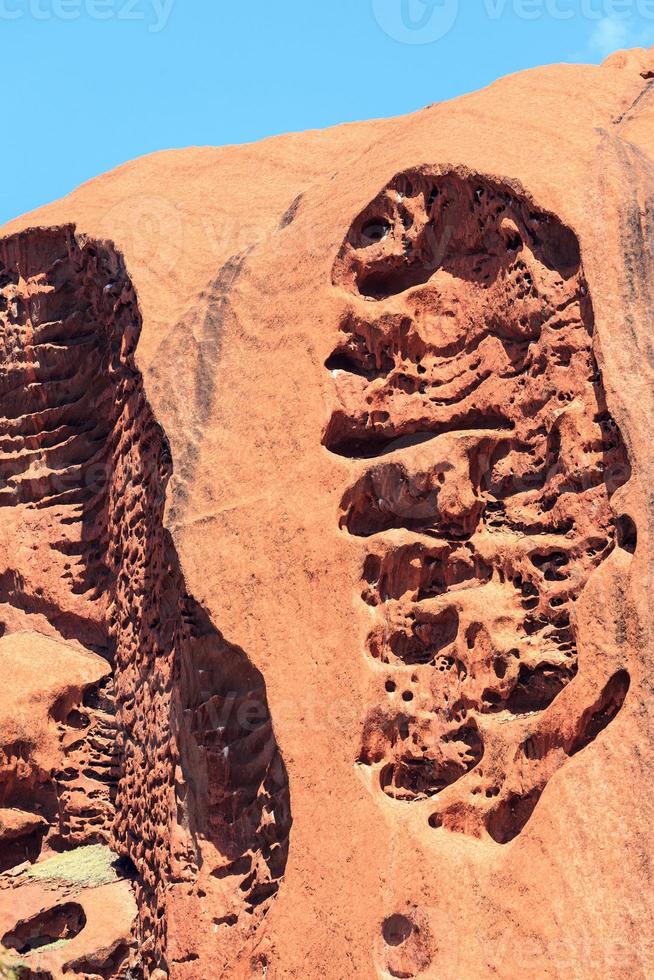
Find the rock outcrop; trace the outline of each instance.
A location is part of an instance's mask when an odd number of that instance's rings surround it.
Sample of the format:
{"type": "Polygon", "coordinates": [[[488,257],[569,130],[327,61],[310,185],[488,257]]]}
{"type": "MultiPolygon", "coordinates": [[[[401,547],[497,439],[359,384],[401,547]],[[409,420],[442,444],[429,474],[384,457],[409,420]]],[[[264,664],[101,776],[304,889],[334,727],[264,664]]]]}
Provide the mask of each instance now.
{"type": "Polygon", "coordinates": [[[389,669],[372,671],[380,694],[366,721],[360,760],[376,787],[391,798],[408,802],[440,799],[428,818],[428,825],[509,842],[523,830],[551,776],[570,757],[592,742],[622,708],[631,680],[620,660],[608,671],[620,640],[607,622],[601,657],[579,649],[573,620],[591,576],[624,574],[637,540],[632,519],[612,512],[611,497],[630,480],[630,466],[622,435],[606,407],[601,375],[592,352],[593,309],[574,233],[507,188],[475,176],[442,175],[425,168],[398,176],[356,219],[335,265],[334,282],[354,294],[340,322],[343,336],[327,363],[338,385],[339,407],[331,416],[323,442],[333,452],[352,459],[372,459],[342,500],[341,528],[374,543],[363,568],[364,600],[379,612],[367,644],[370,658],[389,669]],[[587,675],[577,676],[585,652],[587,675]],[[625,554],[615,555],[616,537],[625,554]]]}
{"type": "Polygon", "coordinates": [[[654,472],[654,51],[621,52],[600,67],[560,66],[509,77],[482,92],[405,117],[280,138],[248,147],[167,152],[129,164],[4,229],[0,256],[0,962],[13,976],[204,980],[223,977],[614,978],[651,977],[652,747],[651,479],[654,472]]]}
{"type": "MultiPolygon", "coordinates": [[[[4,636],[0,642],[0,667],[22,708],[20,732],[14,731],[11,697],[2,703],[9,716],[0,729],[4,763],[2,793],[9,847],[2,864],[12,869],[18,856],[31,860],[104,842],[129,865],[138,910],[133,945],[134,970],[154,970],[165,955],[167,907],[178,886],[186,898],[205,897],[215,925],[236,924],[242,915],[257,920],[275,894],[287,860],[290,815],[286,771],[274,737],[262,678],[241,650],[227,643],[186,589],[173,544],[162,522],[170,460],[168,440],[151,413],[133,357],[141,328],[137,302],[121,259],[111,247],[76,237],[72,226],[9,236],[2,244],[3,458],[0,462],[9,544],[2,579],[4,636]]],[[[23,926],[8,934],[15,949],[23,926]]],[[[81,913],[75,912],[76,936],[83,928],[81,913]]],[[[63,906],[49,913],[68,919],[63,906]]]]}

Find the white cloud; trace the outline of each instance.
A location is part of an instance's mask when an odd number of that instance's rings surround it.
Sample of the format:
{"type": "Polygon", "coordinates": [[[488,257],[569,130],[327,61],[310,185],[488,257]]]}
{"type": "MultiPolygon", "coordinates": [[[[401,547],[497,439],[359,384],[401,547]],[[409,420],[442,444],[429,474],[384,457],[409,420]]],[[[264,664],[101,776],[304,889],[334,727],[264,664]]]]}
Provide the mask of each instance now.
{"type": "Polygon", "coordinates": [[[587,38],[585,48],[573,52],[568,60],[575,62],[584,63],[590,60],[595,62],[602,61],[617,50],[641,47],[648,48],[654,45],[654,25],[651,21],[647,24],[640,20],[626,19],[611,16],[607,16],[595,22],[592,30],[587,38]]]}
{"type": "Polygon", "coordinates": [[[602,57],[606,57],[617,50],[630,46],[630,26],[627,21],[609,17],[605,17],[596,24],[589,40],[589,48],[596,54],[602,57]]]}

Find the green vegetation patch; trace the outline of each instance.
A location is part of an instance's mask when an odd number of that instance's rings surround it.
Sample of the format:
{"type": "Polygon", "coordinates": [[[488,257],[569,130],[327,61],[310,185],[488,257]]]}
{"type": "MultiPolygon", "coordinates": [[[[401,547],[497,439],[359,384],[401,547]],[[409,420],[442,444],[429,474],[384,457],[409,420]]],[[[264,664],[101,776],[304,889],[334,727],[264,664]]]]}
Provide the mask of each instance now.
{"type": "Polygon", "coordinates": [[[114,865],[116,856],[107,845],[97,844],[82,847],[60,854],[31,866],[26,871],[27,877],[35,880],[69,884],[85,887],[98,887],[115,882],[118,878],[114,865]]]}
{"type": "Polygon", "coordinates": [[[27,965],[23,959],[10,959],[10,954],[0,946],[0,980],[21,980],[21,976],[24,976],[27,965]]]}

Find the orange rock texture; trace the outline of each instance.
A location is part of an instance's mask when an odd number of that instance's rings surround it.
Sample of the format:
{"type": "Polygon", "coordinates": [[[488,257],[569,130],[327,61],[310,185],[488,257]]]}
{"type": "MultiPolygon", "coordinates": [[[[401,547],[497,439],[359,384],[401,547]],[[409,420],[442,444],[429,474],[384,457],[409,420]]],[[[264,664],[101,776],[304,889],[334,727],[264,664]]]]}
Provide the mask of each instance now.
{"type": "Polygon", "coordinates": [[[279,138],[251,146],[166,152],[132,162],[4,228],[0,250],[0,966],[9,977],[107,980],[249,978],[539,978],[654,977],[652,662],[654,615],[651,611],[654,337],[654,48],[617,53],[602,66],[558,66],[511,76],[481,92],[404,117],[279,138]]]}

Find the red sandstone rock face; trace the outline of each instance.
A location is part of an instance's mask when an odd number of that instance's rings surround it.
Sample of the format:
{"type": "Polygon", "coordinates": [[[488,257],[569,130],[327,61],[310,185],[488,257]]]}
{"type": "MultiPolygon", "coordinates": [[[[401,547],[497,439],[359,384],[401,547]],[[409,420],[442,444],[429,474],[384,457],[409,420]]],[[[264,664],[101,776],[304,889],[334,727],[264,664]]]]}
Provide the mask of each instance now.
{"type": "MultiPolygon", "coordinates": [[[[13,236],[2,243],[5,442],[3,493],[16,549],[3,574],[7,652],[0,663],[10,679],[16,655],[36,692],[27,700],[42,699],[60,656],[93,658],[85,687],[68,675],[42,717],[52,756],[41,760],[41,735],[17,737],[8,722],[2,727],[7,850],[2,863],[9,869],[21,861],[103,842],[130,863],[138,909],[132,954],[134,969],[150,970],[164,955],[170,886],[187,884],[189,895],[203,894],[216,926],[262,915],[276,892],[286,864],[290,820],[286,771],[273,735],[262,678],[240,650],[226,643],[185,588],[174,548],[163,526],[164,493],[170,464],[169,446],[145,399],[141,377],[132,360],[141,325],[136,299],[119,256],[109,247],[76,238],[71,227],[13,236]],[[61,648],[47,636],[67,641],[61,648]]],[[[69,919],[63,908],[49,916],[69,919]]],[[[126,975],[127,963],[111,975],[126,975]]],[[[76,935],[84,929],[79,913],[76,935]]]]}
{"type": "Polygon", "coordinates": [[[214,977],[629,978],[654,974],[648,868],[652,860],[651,641],[652,308],[653,52],[622,52],[600,68],[560,67],[514,76],[479,94],[407,117],[274,140],[252,147],[160,154],[124,167],[8,228],[0,246],[0,517],[0,944],[18,976],[203,980],[214,977]]]}
{"type": "Polygon", "coordinates": [[[341,317],[343,338],[327,362],[337,383],[340,406],[332,415],[323,441],[331,451],[356,459],[375,458],[343,498],[341,527],[372,542],[363,570],[364,600],[378,612],[367,645],[379,700],[365,722],[360,762],[375,790],[403,803],[440,799],[428,817],[429,827],[489,836],[503,845],[522,832],[551,776],[567,759],[591,743],[619,713],[631,682],[624,668],[605,678],[592,666],[579,678],[579,653],[573,618],[589,579],[608,559],[617,570],[629,561],[614,554],[617,531],[623,551],[633,553],[636,531],[630,517],[613,514],[610,498],[631,476],[623,438],[608,410],[592,346],[593,310],[574,233],[509,189],[475,176],[432,173],[426,168],[397,177],[354,222],[334,269],[334,282],[355,295],[341,317]]]}

